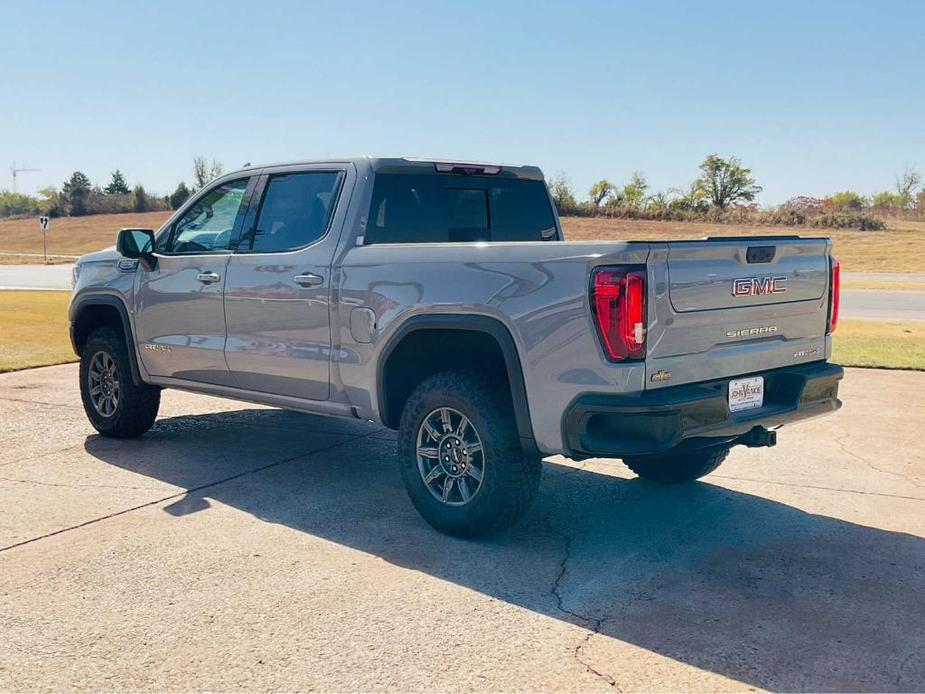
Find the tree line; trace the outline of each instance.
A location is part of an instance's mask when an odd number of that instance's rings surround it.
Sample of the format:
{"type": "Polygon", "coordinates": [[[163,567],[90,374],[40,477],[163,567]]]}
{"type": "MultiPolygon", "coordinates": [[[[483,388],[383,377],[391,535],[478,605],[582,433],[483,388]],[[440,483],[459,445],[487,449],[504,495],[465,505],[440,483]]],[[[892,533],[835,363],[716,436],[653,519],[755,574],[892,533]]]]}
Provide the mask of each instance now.
{"type": "Polygon", "coordinates": [[[224,172],[223,166],[214,159],[209,163],[202,155],[193,158],[192,183],[180,182],[171,194],[162,196],[150,194],[140,183],[130,188],[122,171],[118,169],[112,172],[110,180],[105,186],[95,185],[83,171],[74,171],[61,187],[51,186],[41,189],[36,196],[0,190],[0,217],[35,215],[41,214],[55,217],[134,212],[145,212],[177,209],[194,193],[224,172]]]}
{"type": "Polygon", "coordinates": [[[894,188],[867,196],[851,191],[837,192],[823,198],[797,196],[776,207],[761,209],[755,204],[756,197],[762,191],[751,171],[736,156],[725,158],[711,153],[700,165],[700,175],[686,187],[651,193],[645,177],[641,172],[634,172],[627,183],[620,185],[603,178],[591,186],[585,199],[579,200],[567,176],[560,172],[547,182],[560,215],[603,216],[663,220],[724,222],[871,229],[886,228],[882,216],[903,215],[917,217],[925,217],[925,192],[921,175],[911,166],[896,178],[894,188]]]}

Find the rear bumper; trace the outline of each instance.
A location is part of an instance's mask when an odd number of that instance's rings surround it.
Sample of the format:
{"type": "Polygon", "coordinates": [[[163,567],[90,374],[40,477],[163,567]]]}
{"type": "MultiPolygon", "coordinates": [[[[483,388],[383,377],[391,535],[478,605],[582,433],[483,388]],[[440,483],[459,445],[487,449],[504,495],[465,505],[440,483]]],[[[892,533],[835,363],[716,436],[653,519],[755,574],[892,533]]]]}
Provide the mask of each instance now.
{"type": "Polygon", "coordinates": [[[762,375],[765,380],[765,399],[762,408],[735,413],[729,411],[727,401],[728,378],[694,384],[659,389],[638,395],[586,394],[573,401],[563,417],[563,437],[567,447],[566,454],[575,458],[657,454],[677,447],[707,445],[733,441],[756,427],[769,428],[833,412],[842,405],[837,397],[838,383],[843,377],[843,367],[825,362],[809,364],[743,375],[762,375]]]}

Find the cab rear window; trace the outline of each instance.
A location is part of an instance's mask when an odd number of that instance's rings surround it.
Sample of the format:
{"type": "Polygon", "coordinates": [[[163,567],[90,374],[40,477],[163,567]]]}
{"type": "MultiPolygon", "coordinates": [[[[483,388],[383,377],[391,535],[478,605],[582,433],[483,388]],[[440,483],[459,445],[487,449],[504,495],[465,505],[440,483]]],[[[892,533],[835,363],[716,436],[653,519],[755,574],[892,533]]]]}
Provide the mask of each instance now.
{"type": "Polygon", "coordinates": [[[530,179],[500,178],[496,176],[386,173],[376,175],[364,243],[425,243],[491,241],[536,241],[551,240],[557,237],[555,222],[544,181],[530,179]]]}

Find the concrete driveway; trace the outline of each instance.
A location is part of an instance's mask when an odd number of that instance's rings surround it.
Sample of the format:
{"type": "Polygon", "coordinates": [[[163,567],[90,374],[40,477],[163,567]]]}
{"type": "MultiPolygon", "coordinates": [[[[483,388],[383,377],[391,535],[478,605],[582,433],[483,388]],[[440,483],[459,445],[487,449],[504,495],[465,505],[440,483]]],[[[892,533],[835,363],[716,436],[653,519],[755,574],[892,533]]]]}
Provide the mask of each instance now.
{"type": "Polygon", "coordinates": [[[408,502],[396,476],[392,433],[360,422],[329,420],[168,391],[155,429],[137,441],[98,438],[83,417],[76,388],[75,364],[0,375],[0,690],[602,690],[922,690],[925,686],[925,457],[920,434],[925,406],[925,373],[850,370],[842,388],[845,406],[837,415],[783,430],[776,450],[735,449],[728,462],[703,482],[666,489],[634,479],[617,461],[548,461],[539,501],[520,526],[490,541],[470,542],[444,537],[423,524],[408,502]]]}

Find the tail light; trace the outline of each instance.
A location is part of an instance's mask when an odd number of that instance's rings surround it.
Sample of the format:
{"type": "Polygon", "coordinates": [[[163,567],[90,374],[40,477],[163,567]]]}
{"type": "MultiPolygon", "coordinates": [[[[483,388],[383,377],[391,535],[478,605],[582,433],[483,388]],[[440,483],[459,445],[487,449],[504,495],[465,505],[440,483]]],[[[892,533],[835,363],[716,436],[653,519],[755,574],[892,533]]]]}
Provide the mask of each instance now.
{"type": "Polygon", "coordinates": [[[645,270],[620,267],[603,267],[594,271],[592,278],[591,302],[600,340],[606,356],[613,361],[645,358],[646,315],[645,304],[645,270]]]}
{"type": "Polygon", "coordinates": [[[840,263],[834,258],[832,258],[831,270],[830,297],[828,331],[826,331],[830,334],[835,332],[837,326],[839,314],[840,292],[840,263]]]}

